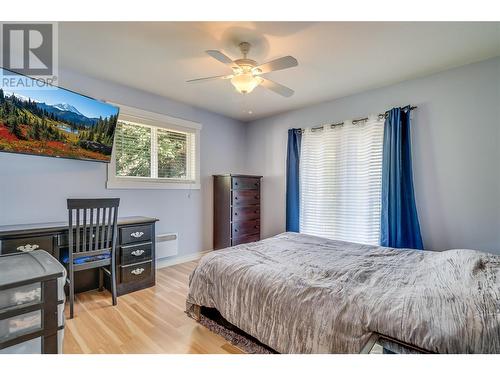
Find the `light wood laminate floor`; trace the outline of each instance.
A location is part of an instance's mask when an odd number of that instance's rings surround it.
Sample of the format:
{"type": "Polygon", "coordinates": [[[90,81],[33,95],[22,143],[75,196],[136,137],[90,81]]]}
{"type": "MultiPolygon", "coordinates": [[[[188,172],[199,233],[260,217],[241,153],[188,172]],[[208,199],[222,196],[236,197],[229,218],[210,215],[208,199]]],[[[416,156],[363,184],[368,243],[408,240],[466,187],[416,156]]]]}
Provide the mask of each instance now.
{"type": "MultiPolygon", "coordinates": [[[[157,270],[157,286],[118,297],[118,306],[112,306],[109,292],[90,291],[76,295],[75,316],[71,321],[67,315],[63,352],[67,354],[82,353],[217,353],[243,353],[239,349],[184,314],[186,297],[188,289],[188,277],[197,262],[189,262],[157,270]]],[[[70,310],[67,305],[66,314],[70,310]]]]}

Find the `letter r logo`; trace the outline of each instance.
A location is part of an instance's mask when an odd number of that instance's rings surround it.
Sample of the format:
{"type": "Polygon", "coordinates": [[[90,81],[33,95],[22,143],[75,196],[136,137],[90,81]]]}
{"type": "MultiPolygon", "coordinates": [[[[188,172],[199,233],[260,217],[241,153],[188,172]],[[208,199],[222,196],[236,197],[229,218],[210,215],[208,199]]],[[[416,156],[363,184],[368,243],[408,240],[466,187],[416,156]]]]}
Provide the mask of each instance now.
{"type": "Polygon", "coordinates": [[[13,70],[22,74],[36,76],[46,76],[53,75],[54,49],[54,40],[53,25],[48,23],[36,24],[2,23],[2,66],[7,69],[13,70]]]}

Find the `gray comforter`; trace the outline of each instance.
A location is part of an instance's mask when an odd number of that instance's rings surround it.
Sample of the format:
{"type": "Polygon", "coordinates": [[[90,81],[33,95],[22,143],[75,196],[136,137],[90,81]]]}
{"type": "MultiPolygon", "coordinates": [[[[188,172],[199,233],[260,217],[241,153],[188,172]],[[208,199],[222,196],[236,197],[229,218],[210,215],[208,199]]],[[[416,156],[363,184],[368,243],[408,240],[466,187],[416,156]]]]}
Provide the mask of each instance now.
{"type": "Polygon", "coordinates": [[[451,250],[440,252],[401,250],[336,241],[295,233],[285,233],[265,240],[213,252],[203,257],[190,277],[190,287],[187,300],[188,310],[193,304],[216,308],[225,319],[280,353],[357,353],[362,349],[372,332],[377,332],[430,351],[441,353],[500,353],[500,257],[473,250],[451,250]]]}

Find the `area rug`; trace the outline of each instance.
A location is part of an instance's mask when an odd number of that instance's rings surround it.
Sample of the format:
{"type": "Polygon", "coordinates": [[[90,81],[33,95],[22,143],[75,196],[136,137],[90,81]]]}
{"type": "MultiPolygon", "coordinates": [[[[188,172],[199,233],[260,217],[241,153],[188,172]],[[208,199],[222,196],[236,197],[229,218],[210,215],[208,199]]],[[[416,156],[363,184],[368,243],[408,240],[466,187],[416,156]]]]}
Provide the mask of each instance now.
{"type": "Polygon", "coordinates": [[[219,335],[238,348],[248,354],[278,354],[278,353],[236,327],[223,318],[217,310],[212,309],[202,308],[201,315],[199,323],[214,333],[219,335]]]}

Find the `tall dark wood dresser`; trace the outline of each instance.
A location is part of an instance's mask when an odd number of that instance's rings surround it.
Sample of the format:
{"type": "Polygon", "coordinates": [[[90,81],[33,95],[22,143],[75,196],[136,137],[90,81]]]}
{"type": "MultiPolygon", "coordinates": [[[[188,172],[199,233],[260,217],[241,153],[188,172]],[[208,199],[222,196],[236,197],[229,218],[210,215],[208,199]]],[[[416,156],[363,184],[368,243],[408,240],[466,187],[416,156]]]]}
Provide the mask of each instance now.
{"type": "Polygon", "coordinates": [[[260,214],[261,210],[260,199],[261,176],[230,174],[223,175],[214,175],[214,223],[213,244],[214,250],[256,241],[260,241],[260,214]]]}

